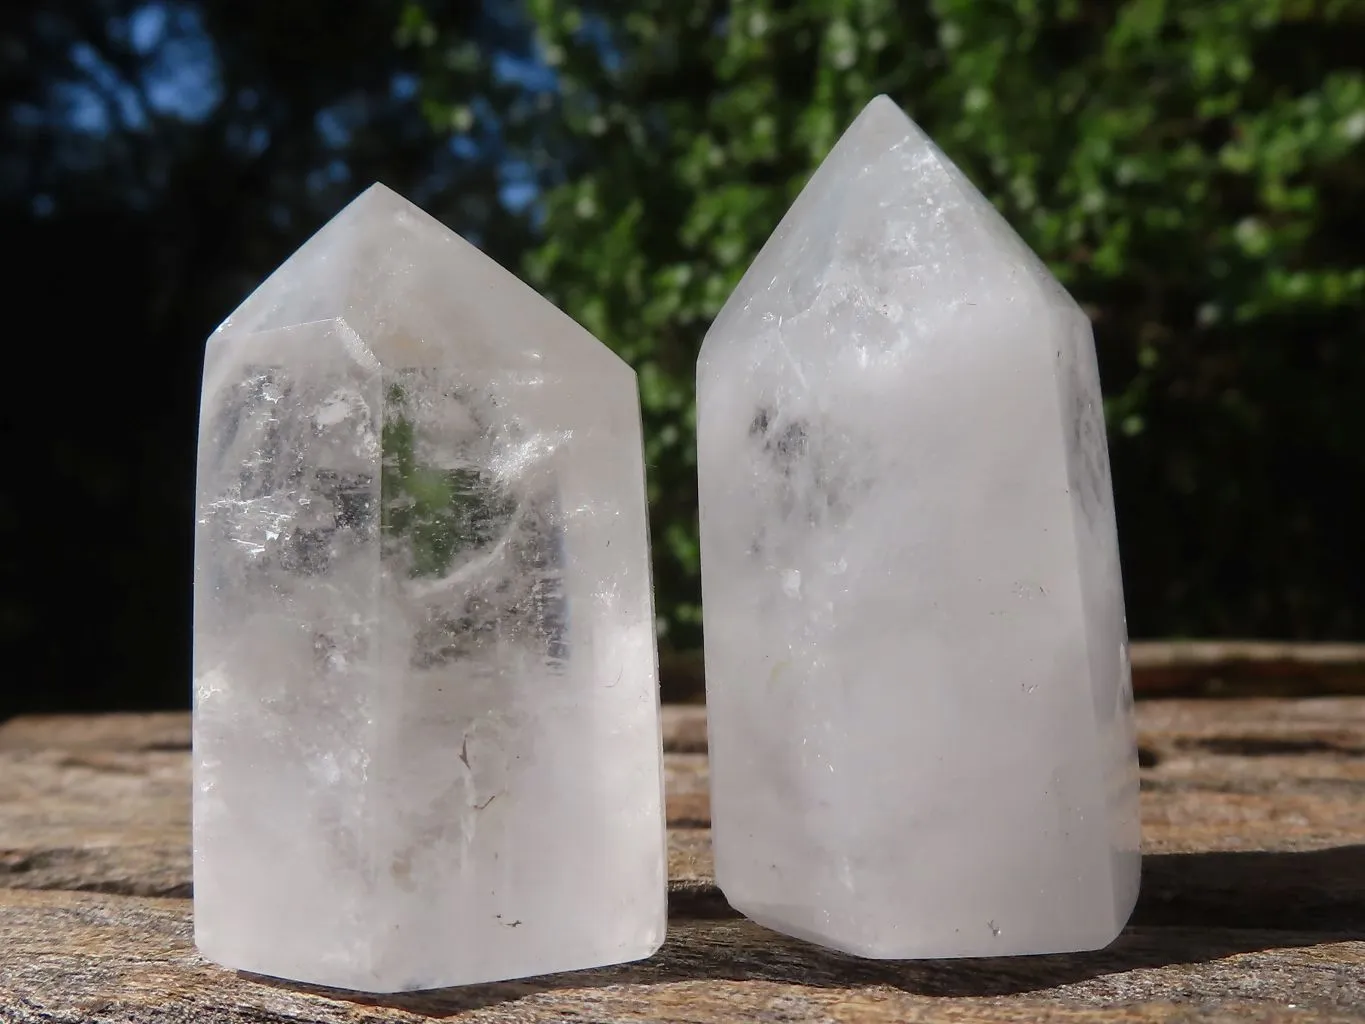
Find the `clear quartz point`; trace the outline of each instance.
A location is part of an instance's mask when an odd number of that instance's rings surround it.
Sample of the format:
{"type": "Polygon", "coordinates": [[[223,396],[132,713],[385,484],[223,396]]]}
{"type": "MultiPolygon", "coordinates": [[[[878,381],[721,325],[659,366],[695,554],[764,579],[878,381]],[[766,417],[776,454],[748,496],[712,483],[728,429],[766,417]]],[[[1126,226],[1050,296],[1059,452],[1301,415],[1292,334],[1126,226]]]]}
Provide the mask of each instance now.
{"type": "Polygon", "coordinates": [[[640,416],[634,372],[549,302],[448,229],[388,189],[376,185],[355,200],[256,290],[207,342],[199,444],[194,623],[194,887],[196,944],[207,957],[232,968],[348,989],[392,991],[490,981],[629,961],[652,954],[664,938],[666,870],[658,700],[640,416]]]}
{"type": "Polygon", "coordinates": [[[1048,270],[947,157],[886,97],[869,104],[822,164],[749,269],[706,337],[697,370],[700,518],[716,877],[729,902],[760,924],[840,950],[876,958],[931,958],[1072,951],[1103,947],[1118,934],[1134,906],[1140,877],[1136,755],[1125,619],[1099,377],[1089,321],[1048,270]]]}

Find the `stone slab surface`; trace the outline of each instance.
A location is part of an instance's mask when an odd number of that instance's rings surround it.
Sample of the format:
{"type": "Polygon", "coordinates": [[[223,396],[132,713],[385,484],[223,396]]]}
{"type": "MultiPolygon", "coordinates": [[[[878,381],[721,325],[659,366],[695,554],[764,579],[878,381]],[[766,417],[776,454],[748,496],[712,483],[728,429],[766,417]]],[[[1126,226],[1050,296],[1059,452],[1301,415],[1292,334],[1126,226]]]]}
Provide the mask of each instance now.
{"type": "Polygon", "coordinates": [[[394,997],[362,997],[239,975],[204,962],[191,943],[187,716],[174,714],[23,718],[0,725],[0,1022],[335,1022],[443,1019],[497,1022],[584,1021],[962,1021],[1365,1021],[1365,697],[1139,701],[1145,850],[1143,893],[1131,926],[1110,949],[1085,955],[909,963],[861,962],[780,937],[734,916],[712,883],[703,707],[668,707],[665,728],[670,836],[670,934],[663,951],[642,963],[578,974],[394,997]]]}

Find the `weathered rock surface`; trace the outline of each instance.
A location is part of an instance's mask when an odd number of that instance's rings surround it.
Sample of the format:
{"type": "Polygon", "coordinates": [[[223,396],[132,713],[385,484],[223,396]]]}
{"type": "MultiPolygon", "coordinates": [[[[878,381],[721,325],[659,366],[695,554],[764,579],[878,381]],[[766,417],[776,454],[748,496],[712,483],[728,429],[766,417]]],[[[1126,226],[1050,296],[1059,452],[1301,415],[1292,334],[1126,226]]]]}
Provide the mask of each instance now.
{"type": "Polygon", "coordinates": [[[1067,1021],[1365,1021],[1365,698],[1148,702],[1136,706],[1143,757],[1144,882],[1134,922],[1114,946],[1096,953],[992,960],[870,963],[830,954],[734,918],[713,885],[705,793],[704,708],[668,708],[664,721],[670,811],[670,934],[662,952],[642,963],[568,975],[394,997],[361,997],[241,975],[210,965],[193,951],[190,928],[188,794],[187,716],[18,719],[0,726],[0,1021],[17,1024],[194,1022],[255,1024],[410,1021],[433,1017],[512,1024],[561,1020],[734,1022],[1067,1021]]]}

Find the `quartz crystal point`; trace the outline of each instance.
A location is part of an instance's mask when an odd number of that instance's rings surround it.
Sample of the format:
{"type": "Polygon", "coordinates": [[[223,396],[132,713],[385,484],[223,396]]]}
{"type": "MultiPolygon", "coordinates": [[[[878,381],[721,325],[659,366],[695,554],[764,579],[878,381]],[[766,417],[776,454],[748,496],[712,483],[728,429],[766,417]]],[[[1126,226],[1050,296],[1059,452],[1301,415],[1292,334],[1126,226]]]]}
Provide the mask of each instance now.
{"type": "Polygon", "coordinates": [[[732,905],[764,926],[844,951],[876,958],[958,957],[1071,951],[1102,947],[1117,935],[1135,904],[1139,874],[1136,758],[1126,633],[1111,485],[1095,351],[1087,318],[1034,254],[956,167],[889,99],[871,102],[817,171],[720,313],[705,340],[697,370],[700,515],[715,865],[717,881],[732,905]]]}
{"type": "Polygon", "coordinates": [[[355,200],[264,283],[207,342],[199,445],[195,592],[194,881],[196,943],[207,957],[233,968],[354,990],[391,991],[495,980],[627,961],[652,954],[664,937],[666,875],[659,720],[640,417],[635,376],[625,363],[534,291],[407,201],[377,185],[355,200]]]}

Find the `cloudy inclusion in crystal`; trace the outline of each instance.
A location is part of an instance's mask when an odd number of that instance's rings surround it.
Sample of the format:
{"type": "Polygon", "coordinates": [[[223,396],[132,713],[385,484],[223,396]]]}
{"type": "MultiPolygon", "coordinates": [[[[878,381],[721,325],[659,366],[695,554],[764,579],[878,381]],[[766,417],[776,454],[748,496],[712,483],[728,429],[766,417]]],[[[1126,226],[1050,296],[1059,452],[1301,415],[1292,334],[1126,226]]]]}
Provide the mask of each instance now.
{"type": "Polygon", "coordinates": [[[633,371],[567,317],[427,215],[378,185],[354,202],[260,287],[208,342],[201,419],[195,601],[195,940],[207,956],[234,968],[347,988],[386,991],[485,981],[621,962],[650,954],[663,939],[665,873],[661,761],[639,410],[633,371]]]}
{"type": "Polygon", "coordinates": [[[766,926],[872,957],[947,957],[1066,951],[1100,947],[1114,938],[1131,911],[1138,887],[1137,779],[1126,630],[1097,365],[1088,320],[1051,274],[943,153],[884,96],[870,104],[823,163],[756,259],[707,335],[698,365],[698,456],[713,832],[718,882],[732,904],[766,926]]]}

